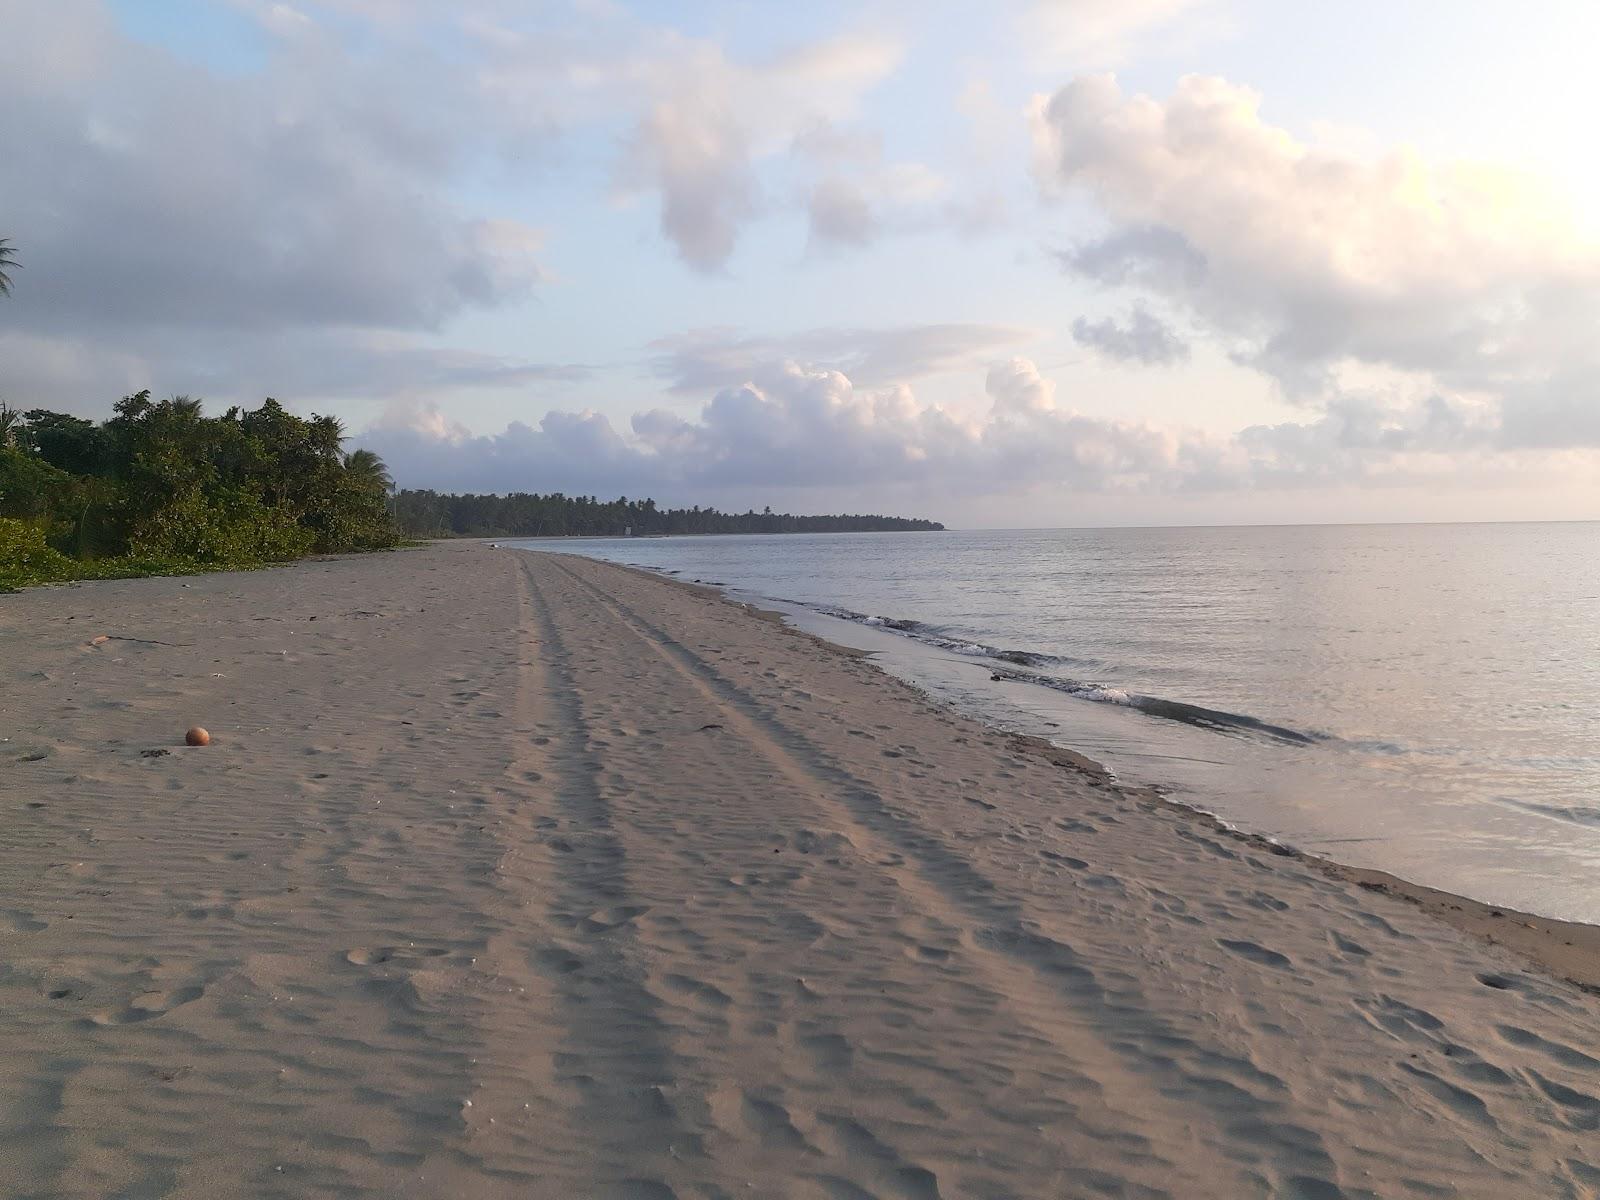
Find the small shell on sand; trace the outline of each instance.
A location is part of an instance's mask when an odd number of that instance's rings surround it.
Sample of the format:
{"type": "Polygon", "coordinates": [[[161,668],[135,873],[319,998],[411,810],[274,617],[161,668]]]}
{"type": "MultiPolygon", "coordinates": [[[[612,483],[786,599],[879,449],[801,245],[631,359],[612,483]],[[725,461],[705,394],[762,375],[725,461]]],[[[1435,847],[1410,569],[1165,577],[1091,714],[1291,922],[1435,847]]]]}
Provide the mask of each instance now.
{"type": "Polygon", "coordinates": [[[202,727],[196,726],[187,729],[184,740],[188,746],[204,746],[210,743],[210,736],[207,730],[202,727]]]}

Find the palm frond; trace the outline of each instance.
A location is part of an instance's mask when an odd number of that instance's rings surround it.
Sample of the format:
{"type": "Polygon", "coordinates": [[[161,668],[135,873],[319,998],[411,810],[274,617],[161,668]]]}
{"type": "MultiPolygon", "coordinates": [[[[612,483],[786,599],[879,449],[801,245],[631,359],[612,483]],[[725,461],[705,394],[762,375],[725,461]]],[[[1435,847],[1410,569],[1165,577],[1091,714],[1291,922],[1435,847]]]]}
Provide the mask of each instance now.
{"type": "Polygon", "coordinates": [[[15,247],[11,245],[9,239],[0,238],[0,296],[10,296],[12,289],[12,282],[9,271],[13,269],[19,269],[21,265],[16,259],[15,247]]]}

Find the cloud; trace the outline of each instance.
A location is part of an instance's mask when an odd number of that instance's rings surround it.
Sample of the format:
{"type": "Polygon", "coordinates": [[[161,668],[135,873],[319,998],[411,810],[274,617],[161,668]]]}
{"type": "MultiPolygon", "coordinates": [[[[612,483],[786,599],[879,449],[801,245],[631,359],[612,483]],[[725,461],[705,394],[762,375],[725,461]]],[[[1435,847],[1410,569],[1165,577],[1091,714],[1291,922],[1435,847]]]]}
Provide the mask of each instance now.
{"type": "Polygon", "coordinates": [[[1595,282],[1600,263],[1549,201],[1512,176],[1462,168],[1431,168],[1404,150],[1371,162],[1303,143],[1260,120],[1260,96],[1220,79],[1188,76],[1166,104],[1144,96],[1125,97],[1110,77],[1079,79],[1036,108],[1036,130],[1050,184],[1081,188],[1093,196],[1116,225],[1112,236],[1068,254],[1069,265],[1103,281],[1134,283],[1183,301],[1238,343],[1244,356],[1265,366],[1330,364],[1345,357],[1403,368],[1470,371],[1487,378],[1517,363],[1519,347],[1550,288],[1595,282]]]}
{"type": "Polygon", "coordinates": [[[1135,226],[1121,229],[1058,254],[1058,259],[1066,269],[1096,282],[1112,286],[1136,285],[1156,290],[1180,293],[1204,285],[1207,269],[1206,260],[1180,233],[1160,226],[1135,226]]]}
{"type": "Polygon", "coordinates": [[[507,219],[485,219],[457,211],[434,181],[458,153],[434,122],[455,114],[450,99],[459,85],[445,66],[434,88],[440,110],[401,102],[416,86],[399,60],[351,60],[318,36],[273,42],[269,70],[240,76],[221,76],[122,35],[99,4],[65,0],[47,9],[25,3],[4,5],[9,34],[0,47],[5,102],[0,107],[0,152],[7,164],[0,195],[10,234],[26,247],[30,286],[8,310],[8,320],[37,332],[145,327],[289,329],[332,324],[399,329],[431,329],[469,307],[498,305],[522,297],[540,278],[541,233],[507,219]]]}
{"type": "Polygon", "coordinates": [[[619,177],[624,191],[653,190],[660,198],[662,230],[688,264],[704,272],[720,269],[731,255],[742,225],[761,210],[755,162],[791,146],[805,131],[853,112],[862,95],[891,72],[899,60],[899,46],[880,37],[846,36],[812,43],[752,64],[732,62],[716,46],[679,44],[680,55],[643,66],[648,108],[633,130],[619,177]]]}
{"type": "Polygon", "coordinates": [[[1072,335],[1076,342],[1114,361],[1147,365],[1169,366],[1189,361],[1190,348],[1171,326],[1141,307],[1134,307],[1125,326],[1110,317],[1095,323],[1081,317],[1072,324],[1072,335]]]}
{"type": "Polygon", "coordinates": [[[1253,426],[1227,438],[1086,414],[1063,402],[1056,385],[1028,359],[1012,358],[987,369],[981,395],[957,409],[922,402],[908,383],[866,388],[838,370],[788,361],[765,364],[754,372],[762,381],[718,387],[692,416],[657,407],[636,412],[620,427],[603,413],[550,410],[538,423],[512,422],[498,434],[475,436],[432,403],[398,403],[356,440],[384,456],[403,485],[467,491],[539,490],[586,494],[649,494],[674,503],[766,504],[781,495],[796,503],[826,505],[847,494],[865,503],[937,504],[940,515],[956,516],[966,505],[1036,496],[1043,505],[1068,496],[1189,497],[1254,491],[1307,492],[1348,486],[1458,488],[1473,480],[1570,479],[1571,469],[1539,450],[1510,446],[1498,404],[1433,394],[1411,401],[1378,391],[1341,395],[1308,420],[1253,426]]]}
{"type": "Polygon", "coordinates": [[[660,408],[634,414],[624,435],[601,413],[551,411],[535,426],[515,421],[498,435],[473,437],[429,406],[405,406],[361,435],[360,442],[384,456],[404,484],[480,490],[652,491],[679,498],[779,489],[798,491],[856,486],[937,488],[943,494],[981,495],[1036,486],[1084,490],[1152,486],[1177,466],[1177,441],[1143,424],[1088,417],[1058,405],[1054,387],[1029,360],[1014,359],[991,368],[985,381],[986,411],[972,420],[918,401],[908,385],[861,389],[840,371],[786,362],[760,372],[767,382],[723,387],[690,419],[660,408]]]}
{"type": "Polygon", "coordinates": [[[1436,394],[1409,405],[1391,406],[1373,396],[1339,396],[1317,420],[1245,428],[1233,440],[1244,458],[1250,486],[1283,487],[1369,479],[1394,471],[1399,464],[1415,472],[1427,461],[1441,459],[1459,465],[1474,455],[1493,451],[1501,443],[1498,414],[1492,405],[1473,405],[1436,394]]]}
{"type": "Polygon", "coordinates": [[[657,376],[668,381],[673,392],[694,393],[752,382],[767,383],[789,358],[845,374],[861,386],[877,386],[902,383],[983,363],[1037,338],[1036,332],[1011,326],[970,323],[949,323],[881,329],[829,329],[802,331],[779,338],[750,336],[726,329],[699,330],[654,342],[652,365],[657,376]]]}
{"type": "Polygon", "coordinates": [[[869,243],[879,231],[879,220],[863,187],[847,179],[834,176],[820,180],[812,190],[808,205],[809,222],[812,235],[824,241],[860,246],[869,243]]]}
{"type": "Polygon", "coordinates": [[[916,161],[886,162],[881,139],[868,133],[821,122],[802,132],[794,141],[794,155],[818,171],[805,200],[812,242],[824,245],[862,246],[885,232],[924,230],[950,225],[971,224],[975,199],[951,199],[949,181],[925,164],[916,161]]]}
{"type": "Polygon", "coordinates": [[[549,231],[525,220],[538,206],[546,167],[601,150],[592,181],[601,193],[612,174],[659,200],[666,243],[696,268],[717,270],[765,203],[756,165],[784,159],[801,130],[851,118],[864,91],[894,68],[899,48],[880,36],[825,38],[738,62],[713,41],[666,31],[611,5],[529,6],[496,0],[450,6],[369,0],[234,0],[247,62],[222,66],[132,36],[103,0],[0,0],[8,35],[0,44],[0,212],[27,265],[27,283],[8,304],[4,389],[39,402],[103,408],[122,386],[176,383],[245,398],[259,391],[257,366],[277,364],[266,387],[325,398],[558,381],[567,364],[521,364],[436,346],[437,336],[475,312],[523,305],[552,282],[544,266],[549,231]]]}
{"type": "Polygon", "coordinates": [[[735,116],[732,97],[705,86],[695,89],[686,86],[682,94],[656,103],[634,132],[623,177],[627,186],[652,186],[660,195],[662,233],[674,243],[687,263],[708,272],[723,265],[732,253],[740,226],[757,212],[757,189],[752,162],[751,136],[735,116]]]}
{"type": "Polygon", "coordinates": [[[1272,375],[1289,396],[1317,406],[1350,389],[1353,374],[1386,373],[1418,394],[1487,395],[1509,408],[1562,382],[1591,390],[1600,362],[1592,331],[1600,313],[1600,249],[1580,236],[1563,206],[1524,177],[1467,164],[1430,164],[1404,148],[1373,156],[1305,142],[1261,119],[1259,95],[1221,79],[1186,76],[1167,101],[1123,93],[1108,75],[1077,79],[1034,108],[1041,178],[1048,191],[1087,194],[1111,224],[1107,233],[1061,254],[1065,268],[1093,281],[1159,298],[1187,314],[1236,359],[1272,375]]]}
{"type": "MultiPolygon", "coordinates": [[[[1553,372],[1546,378],[1515,386],[1504,403],[1500,443],[1510,450],[1532,449],[1600,448],[1600,363],[1592,360],[1553,372]]],[[[1600,484],[1600,472],[1595,481],[1600,484]]]]}

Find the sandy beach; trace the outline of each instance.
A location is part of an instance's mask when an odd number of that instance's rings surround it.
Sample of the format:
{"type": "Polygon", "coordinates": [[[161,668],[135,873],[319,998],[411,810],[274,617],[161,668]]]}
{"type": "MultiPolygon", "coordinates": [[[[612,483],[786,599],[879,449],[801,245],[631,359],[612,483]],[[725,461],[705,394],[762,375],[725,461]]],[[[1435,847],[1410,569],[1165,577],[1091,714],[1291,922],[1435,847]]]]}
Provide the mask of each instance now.
{"type": "Polygon", "coordinates": [[[11,1197],[884,1197],[1429,1197],[1600,1197],[1600,948],[1593,929],[1539,921],[1277,851],[1112,781],[1066,754],[965,720],[852,656],[703,590],[588,560],[459,543],[240,574],[106,582],[0,596],[0,1195],[11,1197]],[[183,746],[189,724],[210,729],[211,746],[183,746]]]}

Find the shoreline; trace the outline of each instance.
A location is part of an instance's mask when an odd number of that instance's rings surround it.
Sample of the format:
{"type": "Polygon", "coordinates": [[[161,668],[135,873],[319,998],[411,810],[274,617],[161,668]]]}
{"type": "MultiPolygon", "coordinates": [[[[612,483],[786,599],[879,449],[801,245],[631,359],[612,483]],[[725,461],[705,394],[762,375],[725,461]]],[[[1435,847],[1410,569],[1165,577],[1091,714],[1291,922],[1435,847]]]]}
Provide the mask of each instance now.
{"type": "MultiPolygon", "coordinates": [[[[1017,748],[1066,768],[1101,776],[1109,785],[1180,814],[1221,835],[1274,855],[1293,858],[1372,892],[1393,896],[1424,911],[1431,917],[1488,944],[1509,950],[1549,975],[1600,995],[1600,925],[1547,917],[1421,884],[1386,871],[1343,863],[1238,826],[1206,810],[1168,797],[1158,786],[1120,781],[1103,763],[1037,735],[1023,734],[992,725],[996,732],[1012,739],[1017,748]]],[[[609,562],[605,565],[645,576],[760,617],[813,641],[831,652],[871,661],[875,653],[840,644],[792,624],[785,614],[731,597],[720,586],[686,581],[651,568],[609,562]]],[[[884,672],[922,700],[958,711],[955,707],[900,677],[884,672]]]]}
{"type": "Polygon", "coordinates": [[[1108,778],[1080,756],[967,719],[863,659],[709,588],[568,555],[506,554],[450,543],[257,573],[99,583],[0,600],[0,789],[10,836],[0,840],[0,1192],[70,1196],[698,1196],[1228,1195],[1232,1196],[1589,1195],[1596,1185],[1600,1002],[1458,923],[1437,920],[1381,878],[1358,878],[1108,778]],[[210,747],[183,748],[184,728],[209,728],[210,747]]]}

